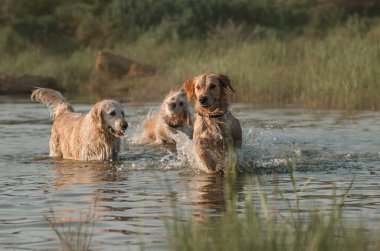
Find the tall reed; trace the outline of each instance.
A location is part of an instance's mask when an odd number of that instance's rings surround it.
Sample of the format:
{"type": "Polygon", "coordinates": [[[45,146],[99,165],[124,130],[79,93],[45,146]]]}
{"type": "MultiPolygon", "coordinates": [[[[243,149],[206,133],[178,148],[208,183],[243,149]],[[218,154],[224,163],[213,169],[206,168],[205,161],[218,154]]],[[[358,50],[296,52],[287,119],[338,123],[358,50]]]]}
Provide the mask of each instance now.
{"type": "Polygon", "coordinates": [[[91,246],[95,221],[95,214],[96,204],[94,204],[93,208],[89,208],[88,213],[82,215],[76,219],[73,218],[61,220],[60,218],[56,216],[52,207],[50,209],[49,215],[46,215],[45,218],[51,228],[57,236],[59,240],[62,251],[86,251],[91,250],[90,247],[91,246]]]}
{"type": "Polygon", "coordinates": [[[281,213],[272,206],[268,195],[262,191],[257,179],[254,184],[254,191],[245,198],[244,211],[239,213],[239,204],[237,200],[237,195],[233,189],[233,180],[226,180],[225,188],[227,205],[226,210],[220,217],[208,217],[202,222],[188,219],[184,221],[178,220],[168,224],[169,235],[168,240],[171,250],[205,250],[209,251],[218,250],[240,251],[249,250],[303,250],[307,251],[322,250],[380,250],[380,241],[375,237],[379,235],[379,230],[368,230],[361,226],[350,227],[343,219],[342,213],[344,209],[345,198],[348,196],[352,183],[343,195],[333,194],[332,199],[333,208],[329,212],[319,209],[311,210],[300,206],[300,193],[308,182],[297,184],[294,175],[294,167],[291,163],[289,172],[295,198],[291,200],[286,199],[278,190],[277,194],[287,207],[286,214],[281,213]],[[253,200],[254,195],[257,199],[253,200]]]}

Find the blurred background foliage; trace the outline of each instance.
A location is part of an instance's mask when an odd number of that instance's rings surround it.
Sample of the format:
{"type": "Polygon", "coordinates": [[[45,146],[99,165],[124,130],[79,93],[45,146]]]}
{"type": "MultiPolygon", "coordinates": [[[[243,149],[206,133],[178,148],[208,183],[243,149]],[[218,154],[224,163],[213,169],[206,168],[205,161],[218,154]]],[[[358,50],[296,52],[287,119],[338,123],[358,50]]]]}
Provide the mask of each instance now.
{"type": "Polygon", "coordinates": [[[240,101],[280,105],[289,104],[310,107],[357,109],[380,109],[380,67],[380,1],[373,0],[83,0],[0,0],[0,74],[34,74],[51,76],[57,79],[62,91],[91,98],[122,96],[133,102],[143,99],[160,100],[168,90],[180,87],[183,81],[203,72],[222,72],[230,76],[238,93],[234,98],[240,101]],[[96,53],[101,50],[108,51],[157,68],[154,76],[142,78],[126,78],[119,81],[100,81],[93,75],[96,53]]]}
{"type": "MultiPolygon", "coordinates": [[[[117,41],[134,41],[145,32],[160,28],[160,40],[176,38],[183,39],[195,38],[204,39],[217,27],[223,27],[230,22],[242,28],[243,32],[260,38],[273,34],[282,37],[302,35],[315,36],[325,36],[329,30],[345,22],[353,15],[366,19],[364,30],[368,29],[371,24],[371,19],[380,16],[380,3],[375,0],[233,0],[111,0],[85,0],[81,1],[69,0],[1,0],[0,22],[2,27],[8,27],[7,35],[11,41],[16,36],[22,37],[26,43],[36,44],[55,51],[64,51],[77,48],[81,46],[104,46],[117,41]]],[[[8,50],[12,51],[21,45],[10,41],[8,50]]]]}

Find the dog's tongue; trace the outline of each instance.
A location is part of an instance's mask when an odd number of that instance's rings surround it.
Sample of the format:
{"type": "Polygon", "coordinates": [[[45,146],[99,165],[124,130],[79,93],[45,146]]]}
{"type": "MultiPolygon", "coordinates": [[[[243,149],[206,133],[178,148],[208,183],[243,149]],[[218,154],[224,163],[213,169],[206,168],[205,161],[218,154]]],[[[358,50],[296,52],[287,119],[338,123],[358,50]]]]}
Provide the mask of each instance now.
{"type": "Polygon", "coordinates": [[[124,136],[125,132],[126,131],[121,130],[123,131],[117,131],[117,134],[120,136],[124,136]]]}

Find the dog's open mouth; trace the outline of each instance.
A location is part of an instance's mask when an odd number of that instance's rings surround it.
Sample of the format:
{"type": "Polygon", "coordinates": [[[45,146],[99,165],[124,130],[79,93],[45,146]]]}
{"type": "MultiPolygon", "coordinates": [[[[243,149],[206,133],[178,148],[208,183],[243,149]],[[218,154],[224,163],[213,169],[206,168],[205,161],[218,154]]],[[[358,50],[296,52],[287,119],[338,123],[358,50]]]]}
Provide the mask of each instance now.
{"type": "Polygon", "coordinates": [[[108,126],[109,129],[112,134],[117,137],[121,137],[125,135],[125,130],[116,130],[114,129],[110,126],[108,126]]]}

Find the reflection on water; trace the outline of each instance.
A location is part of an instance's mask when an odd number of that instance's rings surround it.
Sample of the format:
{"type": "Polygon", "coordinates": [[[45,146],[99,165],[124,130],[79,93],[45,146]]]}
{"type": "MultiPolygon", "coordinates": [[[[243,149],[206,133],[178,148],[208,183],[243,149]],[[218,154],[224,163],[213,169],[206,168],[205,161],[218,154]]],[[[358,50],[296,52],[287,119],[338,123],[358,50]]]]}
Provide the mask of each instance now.
{"type": "MultiPolygon", "coordinates": [[[[192,218],[201,223],[207,216],[217,217],[226,209],[228,197],[226,178],[219,175],[195,174],[193,168],[177,154],[176,149],[134,143],[141,132],[140,125],[156,104],[126,105],[127,116],[130,127],[123,144],[120,162],[82,162],[48,158],[48,148],[50,129],[49,116],[46,108],[38,104],[9,102],[0,104],[0,201],[0,250],[56,250],[60,243],[44,218],[52,213],[57,220],[68,226],[80,222],[82,215],[94,213],[95,222],[92,246],[92,250],[137,250],[143,245],[148,250],[166,249],[166,222],[174,221],[176,215],[183,219],[192,218]]],[[[351,181],[356,179],[347,199],[344,217],[353,223],[359,222],[369,226],[380,223],[380,181],[378,177],[380,170],[380,112],[363,112],[349,116],[339,111],[312,111],[290,108],[277,109],[253,107],[239,103],[233,107],[234,113],[240,119],[243,128],[244,144],[241,154],[240,166],[243,171],[234,182],[233,187],[239,201],[239,210],[244,210],[244,200],[254,189],[254,183],[258,180],[262,190],[270,200],[272,207],[280,213],[287,214],[289,209],[278,198],[278,191],[291,201],[295,199],[289,177],[286,173],[288,158],[297,164],[296,176],[302,208],[331,207],[333,194],[344,194],[351,181]],[[308,185],[301,190],[301,184],[306,181],[308,185]]],[[[86,112],[91,106],[79,105],[76,110],[86,112]]],[[[254,203],[259,203],[257,196],[253,196],[254,203]]]]}
{"type": "Polygon", "coordinates": [[[71,187],[69,186],[77,184],[98,183],[102,183],[119,181],[123,181],[127,178],[121,176],[121,172],[117,172],[122,169],[122,164],[118,162],[91,162],[89,163],[71,160],[67,160],[55,158],[52,158],[53,173],[55,185],[54,188],[57,189],[61,189],[71,187]]]}

